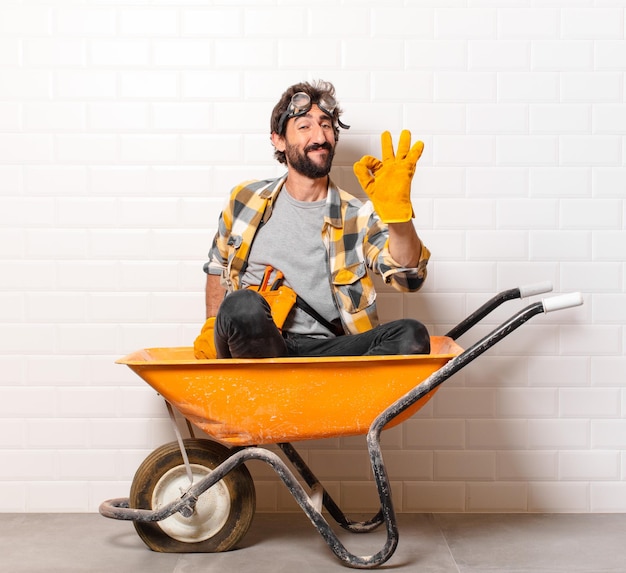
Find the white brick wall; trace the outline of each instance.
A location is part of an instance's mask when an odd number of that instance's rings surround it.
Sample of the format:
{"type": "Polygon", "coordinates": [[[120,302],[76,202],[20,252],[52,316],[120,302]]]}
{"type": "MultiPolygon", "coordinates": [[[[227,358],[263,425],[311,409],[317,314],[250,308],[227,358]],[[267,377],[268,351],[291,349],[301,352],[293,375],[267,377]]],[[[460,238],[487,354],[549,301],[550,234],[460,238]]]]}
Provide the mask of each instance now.
{"type": "MultiPolygon", "coordinates": [[[[151,389],[128,370],[112,363],[118,356],[142,347],[189,345],[202,322],[204,276],[201,269],[221,205],[230,187],[242,180],[278,175],[267,133],[270,111],[285,86],[303,79],[325,78],[334,82],[351,131],[343,133],[334,174],[341,186],[357,191],[350,165],[364,153],[378,154],[379,131],[409,128],[427,144],[413,186],[417,226],[433,252],[429,281],[419,295],[406,296],[381,288],[382,317],[417,316],[440,335],[498,290],[548,279],[558,292],[583,290],[586,306],[533,320],[453,378],[420,414],[384,435],[384,451],[399,511],[487,511],[626,512],[626,266],[626,77],[625,0],[538,1],[470,0],[443,3],[432,0],[346,0],[313,4],[290,0],[151,2],[76,0],[6,0],[0,8],[0,511],[95,511],[101,499],[127,495],[133,472],[150,450],[172,438],[161,402],[151,389]]],[[[372,510],[376,504],[363,439],[349,438],[301,444],[301,452],[347,510],[372,510]]],[[[268,469],[253,465],[261,511],[296,511],[294,502],[268,469]]],[[[521,305],[514,303],[461,341],[466,345],[521,305]]]]}

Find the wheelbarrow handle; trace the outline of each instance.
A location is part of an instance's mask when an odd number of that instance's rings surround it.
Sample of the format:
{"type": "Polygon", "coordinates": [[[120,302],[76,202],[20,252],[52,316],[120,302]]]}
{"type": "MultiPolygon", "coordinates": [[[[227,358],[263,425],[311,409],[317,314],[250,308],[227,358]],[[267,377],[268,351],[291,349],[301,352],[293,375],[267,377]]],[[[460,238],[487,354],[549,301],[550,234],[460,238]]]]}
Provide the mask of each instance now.
{"type": "Polygon", "coordinates": [[[551,292],[553,288],[552,281],[542,281],[544,282],[535,283],[519,287],[520,298],[526,298],[532,296],[549,292],[551,292]]]}
{"type": "Polygon", "coordinates": [[[465,333],[506,301],[524,298],[552,291],[552,283],[548,280],[543,282],[531,284],[505,290],[500,292],[493,297],[449,331],[446,335],[455,340],[465,333]]]}
{"type": "Polygon", "coordinates": [[[368,444],[375,444],[383,429],[390,421],[427,394],[431,392],[454,374],[525,323],[531,318],[540,314],[578,306],[583,304],[583,298],[581,292],[574,292],[548,298],[531,304],[518,312],[471,346],[453,358],[406,394],[381,413],[371,424],[368,434],[368,444]]]}
{"type": "Polygon", "coordinates": [[[547,313],[573,307],[579,306],[583,304],[583,298],[581,292],[574,292],[544,299],[542,301],[544,313],[547,313]]]}

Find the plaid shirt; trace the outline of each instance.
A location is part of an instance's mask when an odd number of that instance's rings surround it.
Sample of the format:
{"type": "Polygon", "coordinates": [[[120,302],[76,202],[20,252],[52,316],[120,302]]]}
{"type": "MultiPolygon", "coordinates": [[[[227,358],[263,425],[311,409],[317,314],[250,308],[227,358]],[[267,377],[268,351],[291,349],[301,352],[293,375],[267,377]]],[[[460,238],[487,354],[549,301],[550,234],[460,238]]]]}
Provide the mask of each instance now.
{"type": "MultiPolygon", "coordinates": [[[[398,265],[391,256],[388,249],[388,228],[378,217],[369,201],[364,203],[329,182],[322,237],[327,251],[331,288],[345,331],[352,334],[366,331],[378,324],[376,305],[376,293],[368,269],[382,276],[384,281],[400,291],[409,292],[418,290],[427,276],[426,268],[430,253],[423,245],[417,268],[408,268],[398,265]]],[[[273,203],[285,181],[286,176],[278,179],[248,182],[239,185],[232,191],[228,202],[219,218],[218,229],[209,253],[209,261],[203,266],[206,273],[222,276],[222,282],[230,292],[239,288],[239,278],[245,271],[251,246],[258,229],[271,215],[273,203]]]]}

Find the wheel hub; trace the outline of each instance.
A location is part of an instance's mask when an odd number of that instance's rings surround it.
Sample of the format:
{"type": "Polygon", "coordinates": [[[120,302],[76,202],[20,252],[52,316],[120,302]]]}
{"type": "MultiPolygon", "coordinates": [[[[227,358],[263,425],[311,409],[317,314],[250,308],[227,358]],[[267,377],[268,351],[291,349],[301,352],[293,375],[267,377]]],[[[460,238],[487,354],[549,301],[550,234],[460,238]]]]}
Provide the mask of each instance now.
{"type": "MultiPolygon", "coordinates": [[[[221,530],[227,521],[230,511],[230,496],[226,486],[221,480],[200,496],[190,517],[185,517],[181,514],[177,513],[159,522],[160,528],[169,536],[179,541],[187,543],[200,542],[210,538],[221,530]]],[[[158,509],[180,498],[188,489],[190,485],[185,466],[181,465],[171,469],[160,478],[153,491],[152,500],[152,508],[158,509]]],[[[192,475],[195,484],[210,475],[211,470],[202,465],[191,464],[192,475]]]]}

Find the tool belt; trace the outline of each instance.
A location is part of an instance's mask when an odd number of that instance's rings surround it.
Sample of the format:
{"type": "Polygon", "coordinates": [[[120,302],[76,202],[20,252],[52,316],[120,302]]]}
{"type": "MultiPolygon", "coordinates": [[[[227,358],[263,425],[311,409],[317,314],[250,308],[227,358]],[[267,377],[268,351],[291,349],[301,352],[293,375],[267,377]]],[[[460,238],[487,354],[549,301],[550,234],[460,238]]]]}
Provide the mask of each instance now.
{"type": "MultiPolygon", "coordinates": [[[[337,336],[344,334],[343,328],[339,320],[330,322],[325,319],[290,288],[283,284],[284,276],[278,269],[274,281],[270,286],[269,281],[273,269],[270,265],[265,270],[261,285],[249,286],[248,289],[258,292],[269,303],[273,321],[280,330],[292,309],[296,305],[322,324],[337,336]]],[[[194,354],[197,359],[213,359],[217,358],[214,339],[214,329],[215,317],[210,317],[206,321],[200,333],[194,341],[194,354]]]]}
{"type": "Polygon", "coordinates": [[[339,320],[330,322],[323,317],[316,311],[289,287],[283,284],[284,276],[282,272],[276,269],[276,274],[273,283],[269,284],[270,275],[274,269],[268,265],[265,270],[261,285],[254,285],[246,288],[258,292],[268,303],[270,307],[273,320],[278,328],[281,329],[293,307],[296,306],[304,311],[338,337],[344,334],[343,328],[339,320]]]}
{"type": "Polygon", "coordinates": [[[283,284],[284,276],[281,271],[276,270],[276,276],[273,283],[269,285],[269,281],[272,271],[274,270],[271,266],[267,266],[265,270],[261,285],[253,285],[246,288],[257,292],[266,300],[270,307],[273,321],[280,330],[291,310],[296,303],[297,295],[294,290],[283,284]]]}

